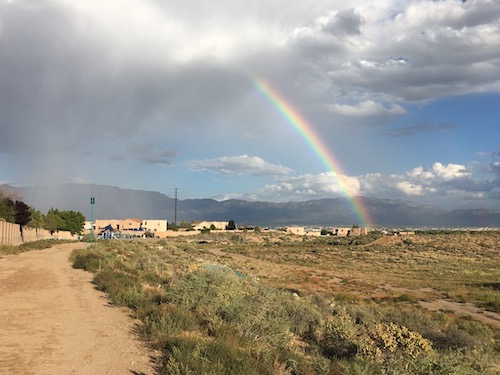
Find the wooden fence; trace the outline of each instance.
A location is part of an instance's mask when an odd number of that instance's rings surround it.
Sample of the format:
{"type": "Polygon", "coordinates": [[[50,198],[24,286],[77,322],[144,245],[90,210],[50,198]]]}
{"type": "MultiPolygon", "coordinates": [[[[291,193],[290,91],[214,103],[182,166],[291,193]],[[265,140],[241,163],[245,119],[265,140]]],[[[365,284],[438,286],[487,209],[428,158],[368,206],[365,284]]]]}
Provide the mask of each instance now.
{"type": "Polygon", "coordinates": [[[0,245],[18,245],[24,242],[28,242],[46,239],[75,239],[70,232],[62,231],[57,232],[52,235],[51,236],[50,231],[44,229],[23,227],[21,236],[20,225],[7,222],[0,220],[0,245]]]}

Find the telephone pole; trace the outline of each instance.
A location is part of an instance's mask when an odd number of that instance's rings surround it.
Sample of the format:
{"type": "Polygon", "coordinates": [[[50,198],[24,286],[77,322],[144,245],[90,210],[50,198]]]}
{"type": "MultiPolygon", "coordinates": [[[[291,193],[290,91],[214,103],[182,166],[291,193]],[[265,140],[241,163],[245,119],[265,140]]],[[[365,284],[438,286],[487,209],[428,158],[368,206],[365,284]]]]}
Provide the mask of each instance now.
{"type": "Polygon", "coordinates": [[[175,190],[174,207],[174,223],[176,227],[177,225],[177,208],[178,192],[178,188],[173,189],[175,190]]]}
{"type": "Polygon", "coordinates": [[[91,212],[90,229],[90,243],[91,245],[93,241],[94,227],[94,211],[95,197],[90,197],[91,212]]]}

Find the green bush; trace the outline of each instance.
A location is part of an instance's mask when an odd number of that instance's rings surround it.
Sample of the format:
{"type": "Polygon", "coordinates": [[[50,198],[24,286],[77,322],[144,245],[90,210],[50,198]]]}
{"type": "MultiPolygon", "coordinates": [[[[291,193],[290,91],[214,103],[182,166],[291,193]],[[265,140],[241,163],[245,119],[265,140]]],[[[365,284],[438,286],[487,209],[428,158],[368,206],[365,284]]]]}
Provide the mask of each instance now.
{"type": "Polygon", "coordinates": [[[191,312],[179,307],[173,305],[164,304],[160,305],[152,305],[148,308],[139,312],[137,316],[141,319],[141,323],[139,326],[139,331],[143,337],[157,341],[162,341],[171,336],[178,334],[179,332],[194,331],[198,328],[198,322],[195,317],[191,312]]]}
{"type": "Polygon", "coordinates": [[[94,278],[94,283],[97,285],[98,289],[108,293],[113,303],[119,306],[126,306],[132,308],[136,308],[142,304],[144,299],[143,291],[137,280],[137,277],[118,271],[111,271],[105,270],[97,273],[94,278]]]}
{"type": "Polygon", "coordinates": [[[162,359],[159,370],[160,374],[171,375],[184,375],[199,374],[222,375],[261,375],[272,374],[270,366],[251,355],[251,353],[229,343],[222,339],[207,340],[202,340],[186,337],[188,338],[176,338],[171,340],[163,349],[166,354],[162,359]]]}
{"type": "Polygon", "coordinates": [[[77,269],[82,269],[86,271],[93,272],[97,272],[102,266],[102,262],[104,258],[102,255],[94,252],[89,252],[84,250],[74,251],[72,258],[73,262],[73,267],[77,269]]]}
{"type": "Polygon", "coordinates": [[[322,340],[320,342],[323,354],[329,359],[352,358],[358,354],[360,348],[359,337],[359,328],[356,323],[354,318],[349,314],[345,308],[342,307],[335,311],[333,316],[326,324],[322,340]]]}
{"type": "Polygon", "coordinates": [[[387,356],[393,353],[398,353],[405,357],[416,358],[422,355],[426,355],[433,352],[431,343],[416,332],[410,330],[404,326],[400,326],[392,322],[390,323],[376,323],[367,327],[366,332],[363,338],[362,353],[375,361],[383,361],[387,359],[387,356]]]}
{"type": "Polygon", "coordinates": [[[478,296],[479,301],[479,306],[480,306],[490,311],[497,312],[495,313],[500,313],[500,295],[499,295],[492,292],[490,293],[483,293],[478,296]]]}

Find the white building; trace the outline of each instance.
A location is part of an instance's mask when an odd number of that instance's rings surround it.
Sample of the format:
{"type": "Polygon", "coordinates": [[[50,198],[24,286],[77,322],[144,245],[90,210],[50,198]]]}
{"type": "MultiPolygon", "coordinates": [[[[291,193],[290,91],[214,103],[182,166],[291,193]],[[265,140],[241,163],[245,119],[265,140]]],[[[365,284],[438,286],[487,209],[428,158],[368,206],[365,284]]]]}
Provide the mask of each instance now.
{"type": "Polygon", "coordinates": [[[230,224],[226,221],[202,221],[200,222],[192,222],[193,229],[197,230],[210,229],[214,228],[217,230],[225,230],[227,225],[230,224]]]}
{"type": "Polygon", "coordinates": [[[289,234],[290,233],[297,235],[305,235],[306,233],[305,229],[306,228],[297,226],[293,226],[291,227],[287,227],[286,230],[289,234]]]}
{"type": "Polygon", "coordinates": [[[167,220],[153,220],[147,219],[149,220],[143,220],[142,223],[142,228],[144,231],[153,232],[166,232],[167,230],[167,220]]]}

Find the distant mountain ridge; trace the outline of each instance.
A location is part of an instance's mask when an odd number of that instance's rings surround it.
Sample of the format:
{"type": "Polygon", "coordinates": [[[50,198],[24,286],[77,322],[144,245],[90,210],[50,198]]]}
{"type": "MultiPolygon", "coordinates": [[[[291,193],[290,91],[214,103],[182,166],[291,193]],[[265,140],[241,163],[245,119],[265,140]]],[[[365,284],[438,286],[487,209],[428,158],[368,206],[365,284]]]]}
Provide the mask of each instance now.
{"type": "MultiPolygon", "coordinates": [[[[177,222],[186,221],[222,221],[233,220],[239,225],[279,226],[286,225],[345,226],[359,224],[359,220],[346,198],[326,198],[299,202],[278,202],[250,201],[233,199],[224,201],[217,201],[213,199],[195,199],[177,200],[177,222]]],[[[24,202],[45,213],[51,208],[80,211],[90,220],[90,197],[95,197],[94,219],[123,219],[133,217],[148,219],[165,219],[172,223],[174,219],[174,199],[158,192],[127,189],[112,186],[87,184],[67,184],[51,186],[35,186],[16,188],[21,192],[24,202]]],[[[359,197],[375,226],[397,227],[500,227],[500,213],[484,209],[447,211],[431,206],[409,201],[359,197]]]]}

